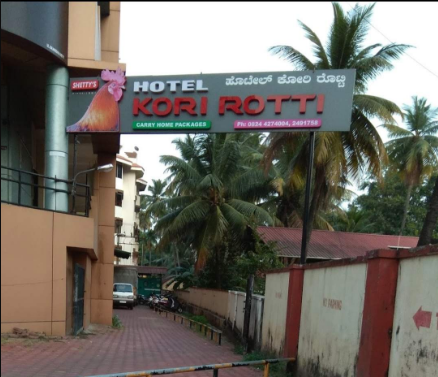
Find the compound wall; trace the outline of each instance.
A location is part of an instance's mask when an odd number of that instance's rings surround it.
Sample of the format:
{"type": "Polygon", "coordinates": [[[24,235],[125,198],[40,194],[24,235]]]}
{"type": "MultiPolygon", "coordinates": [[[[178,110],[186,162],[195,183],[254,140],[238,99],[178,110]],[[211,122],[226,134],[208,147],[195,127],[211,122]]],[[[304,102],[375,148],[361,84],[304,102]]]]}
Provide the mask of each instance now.
{"type": "Polygon", "coordinates": [[[336,376],[351,377],[355,376],[355,368],[358,357],[359,351],[366,282],[367,267],[365,263],[320,269],[306,270],[304,276],[304,286],[302,304],[300,333],[299,337],[298,362],[299,376],[336,376]]]}
{"type": "Polygon", "coordinates": [[[262,349],[267,352],[279,355],[283,354],[285,342],[285,334],[288,300],[289,278],[290,272],[288,270],[278,273],[267,274],[266,279],[265,302],[263,316],[262,339],[262,349]]]}
{"type": "Polygon", "coordinates": [[[389,377],[432,376],[438,376],[438,255],[401,260],[399,269],[395,308],[394,324],[393,328],[389,377]]]}

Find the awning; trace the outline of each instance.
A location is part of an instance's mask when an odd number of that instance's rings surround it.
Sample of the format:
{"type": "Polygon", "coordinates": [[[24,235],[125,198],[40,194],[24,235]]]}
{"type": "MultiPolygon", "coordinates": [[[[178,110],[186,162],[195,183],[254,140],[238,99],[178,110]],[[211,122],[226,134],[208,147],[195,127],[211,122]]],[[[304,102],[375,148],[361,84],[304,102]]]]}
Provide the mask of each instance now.
{"type": "Polygon", "coordinates": [[[114,255],[119,258],[128,259],[130,258],[131,254],[131,253],[124,251],[125,250],[115,248],[114,251],[114,255]]]}

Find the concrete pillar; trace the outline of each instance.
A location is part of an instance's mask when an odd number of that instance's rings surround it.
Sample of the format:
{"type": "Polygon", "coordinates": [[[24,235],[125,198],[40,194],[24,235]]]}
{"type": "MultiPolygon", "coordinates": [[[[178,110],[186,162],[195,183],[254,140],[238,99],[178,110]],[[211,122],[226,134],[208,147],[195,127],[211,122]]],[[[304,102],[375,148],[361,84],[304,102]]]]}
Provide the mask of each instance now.
{"type": "MultiPolygon", "coordinates": [[[[98,260],[92,264],[91,288],[91,323],[110,325],[112,324],[113,294],[114,268],[114,249],[115,213],[115,193],[116,169],[113,169],[110,173],[95,172],[95,181],[94,194],[97,201],[93,199],[93,205],[92,215],[97,221],[98,241],[97,246],[98,260]]],[[[98,154],[98,165],[112,164],[116,167],[116,154],[98,154]]]]}
{"type": "Polygon", "coordinates": [[[396,258],[397,254],[394,250],[382,250],[375,252],[375,258],[368,260],[365,297],[363,313],[360,346],[356,368],[356,377],[363,377],[372,376],[379,377],[383,377],[387,376],[389,367],[396,295],[398,275],[399,262],[396,258]]]}
{"type": "Polygon", "coordinates": [[[298,346],[300,327],[302,301],[304,278],[304,268],[301,266],[291,265],[290,270],[287,311],[286,326],[286,335],[284,352],[284,356],[288,358],[297,358],[298,354],[298,346]]]}
{"type": "MultiPolygon", "coordinates": [[[[69,79],[68,68],[61,66],[53,65],[48,67],[46,86],[46,118],[45,141],[45,175],[50,177],[68,180],[68,135],[66,132],[68,108],[68,91],[69,79]]],[[[68,200],[69,198],[67,193],[56,193],[49,189],[45,189],[45,209],[68,212],[68,200]]],[[[44,184],[48,187],[67,191],[68,185],[60,182],[56,183],[52,180],[46,179],[44,184]]]]}

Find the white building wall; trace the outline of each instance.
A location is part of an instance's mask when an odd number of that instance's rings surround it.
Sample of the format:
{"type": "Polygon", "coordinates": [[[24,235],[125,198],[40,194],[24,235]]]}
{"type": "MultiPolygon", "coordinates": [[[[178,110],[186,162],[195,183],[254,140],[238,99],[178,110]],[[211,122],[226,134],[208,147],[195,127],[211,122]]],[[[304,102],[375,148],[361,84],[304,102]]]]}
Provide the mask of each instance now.
{"type": "MultiPolygon", "coordinates": [[[[135,240],[134,230],[136,223],[138,226],[138,216],[135,211],[137,192],[137,185],[136,183],[137,177],[135,172],[130,170],[129,166],[124,165],[123,170],[123,179],[116,178],[116,188],[123,191],[123,198],[122,207],[115,207],[116,218],[122,218],[123,222],[121,232],[124,236],[119,236],[119,244],[123,250],[131,253],[131,257],[127,259],[120,258],[118,264],[123,265],[138,265],[138,259],[133,257],[133,253],[139,251],[139,244],[135,240]]],[[[117,237],[115,237],[115,244],[117,244],[117,237]]]]}

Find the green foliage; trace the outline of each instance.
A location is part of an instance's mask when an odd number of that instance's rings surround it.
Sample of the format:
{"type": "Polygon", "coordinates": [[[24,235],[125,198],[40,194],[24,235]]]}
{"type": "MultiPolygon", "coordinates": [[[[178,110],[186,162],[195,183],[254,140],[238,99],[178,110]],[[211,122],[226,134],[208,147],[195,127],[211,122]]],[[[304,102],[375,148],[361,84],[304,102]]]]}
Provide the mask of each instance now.
{"type": "Polygon", "coordinates": [[[235,354],[244,355],[245,353],[245,347],[240,343],[236,343],[234,346],[234,352],[235,354]]]}
{"type": "Polygon", "coordinates": [[[426,178],[430,178],[432,174],[438,170],[438,119],[437,121],[438,110],[431,107],[424,98],[418,99],[415,95],[411,106],[404,105],[404,120],[407,126],[407,130],[394,124],[386,124],[382,125],[389,131],[389,136],[392,140],[387,143],[388,152],[392,164],[403,178],[407,187],[407,191],[399,234],[402,235],[404,231],[407,217],[407,213],[410,203],[412,188],[419,185],[426,178]]]}
{"type": "MultiPolygon", "coordinates": [[[[387,171],[381,184],[373,180],[368,180],[362,185],[361,189],[367,189],[367,193],[356,198],[344,215],[335,214],[331,214],[331,220],[336,230],[395,235],[399,234],[404,208],[405,200],[407,189],[405,184],[395,172],[391,171],[387,171]],[[346,226],[354,226],[351,228],[345,228],[346,224],[345,217],[350,221],[346,226]],[[353,220],[357,222],[351,222],[353,220]]],[[[418,236],[426,215],[428,198],[432,195],[433,187],[436,178],[434,176],[428,180],[424,180],[422,185],[412,190],[410,210],[407,215],[406,225],[404,235],[411,236],[418,236]]],[[[438,238],[438,226],[434,233],[434,237],[438,238]]]]}
{"type": "Polygon", "coordinates": [[[194,315],[190,313],[186,312],[185,311],[184,316],[196,322],[201,323],[205,325],[210,325],[210,324],[205,316],[201,315],[194,315]]]}
{"type": "MultiPolygon", "coordinates": [[[[287,362],[276,363],[270,364],[269,373],[269,377],[284,377],[293,376],[287,372],[287,362]]],[[[244,355],[243,357],[243,361],[257,361],[269,359],[275,359],[279,357],[265,352],[257,351],[252,352],[244,355]]],[[[255,368],[259,370],[263,370],[265,366],[255,366],[255,368]]],[[[241,354],[238,351],[237,353],[241,354]]]]}
{"type": "Polygon", "coordinates": [[[252,274],[255,275],[254,284],[254,294],[264,294],[265,286],[265,281],[264,272],[277,268],[283,267],[283,265],[279,260],[273,243],[266,244],[261,241],[257,233],[248,227],[245,237],[239,240],[233,239],[227,240],[218,251],[217,257],[213,257],[208,260],[203,270],[197,274],[189,273],[185,276],[179,276],[175,280],[183,284],[184,288],[195,286],[205,288],[217,288],[227,290],[232,290],[245,291],[248,277],[252,274]]]}
{"type": "MultiPolygon", "coordinates": [[[[319,211],[328,209],[333,200],[344,190],[350,178],[357,179],[365,172],[369,172],[380,179],[382,164],[387,158],[385,148],[380,136],[370,119],[373,117],[387,123],[394,123],[393,114],[401,114],[401,110],[392,101],[365,94],[369,81],[374,79],[383,72],[393,68],[392,62],[398,59],[409,46],[400,44],[363,46],[368,33],[374,5],[368,6],[355,6],[354,10],[345,13],[340,3],[333,3],[334,18],[329,32],[327,45],[323,46],[320,39],[312,29],[300,22],[307,38],[313,47],[313,61],[291,46],[275,46],[270,49],[271,52],[290,62],[297,70],[332,69],[356,69],[355,91],[353,101],[351,132],[320,132],[316,134],[315,151],[315,170],[314,187],[310,211],[310,227],[317,224],[319,211]]],[[[308,133],[274,133],[269,136],[265,159],[268,164],[289,150],[294,152],[289,169],[291,175],[303,173],[308,162],[309,138],[308,133]]]]}
{"type": "Polygon", "coordinates": [[[254,293],[264,295],[265,291],[265,281],[266,283],[264,272],[274,269],[285,267],[280,261],[276,252],[274,243],[270,243],[266,244],[261,241],[257,233],[254,233],[255,240],[254,244],[256,249],[250,250],[246,253],[237,257],[233,266],[230,268],[232,272],[232,278],[231,282],[233,290],[244,291],[246,290],[247,279],[249,275],[254,275],[254,293]]]}
{"type": "Polygon", "coordinates": [[[407,185],[417,185],[421,183],[424,178],[430,178],[431,175],[438,170],[438,109],[432,108],[425,98],[418,99],[414,96],[412,106],[404,105],[404,121],[406,128],[400,127],[394,124],[386,124],[382,125],[389,131],[389,137],[392,139],[387,144],[388,153],[390,157],[392,164],[404,179],[407,185]]]}
{"type": "Polygon", "coordinates": [[[159,217],[155,229],[161,234],[160,247],[164,248],[173,242],[178,243],[182,242],[192,247],[197,253],[196,265],[198,270],[202,269],[208,259],[215,257],[218,263],[224,257],[218,255],[224,248],[224,241],[232,235],[241,235],[250,221],[262,225],[269,225],[273,223],[270,214],[247,197],[243,198],[244,194],[252,190],[254,181],[239,179],[249,170],[245,162],[245,152],[260,144],[260,136],[251,134],[241,135],[234,134],[222,135],[208,135],[188,136],[183,140],[174,140],[182,157],[162,156],[160,161],[168,167],[171,196],[156,202],[147,207],[146,212],[159,217]]]}
{"type": "Polygon", "coordinates": [[[117,329],[122,329],[123,327],[123,325],[118,315],[114,315],[112,318],[112,328],[117,329]]]}

